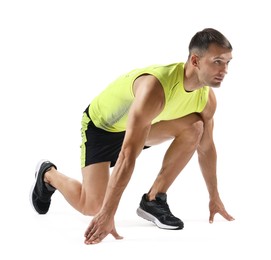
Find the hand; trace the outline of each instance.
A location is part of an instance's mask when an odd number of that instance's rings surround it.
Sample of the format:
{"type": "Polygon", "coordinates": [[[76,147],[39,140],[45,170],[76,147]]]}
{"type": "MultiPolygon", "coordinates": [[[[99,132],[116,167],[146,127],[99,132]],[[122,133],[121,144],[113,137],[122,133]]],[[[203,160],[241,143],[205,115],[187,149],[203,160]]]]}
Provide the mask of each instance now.
{"type": "Polygon", "coordinates": [[[118,234],[115,228],[114,219],[102,214],[96,214],[98,215],[94,216],[87,229],[84,234],[85,238],[84,244],[96,244],[101,242],[109,233],[112,234],[115,239],[122,239],[123,237],[118,234]]]}
{"type": "Polygon", "coordinates": [[[213,223],[214,217],[216,213],[218,213],[223,216],[226,220],[231,221],[235,220],[234,219],[231,215],[229,215],[225,209],[225,208],[220,198],[218,197],[215,199],[211,199],[209,203],[209,208],[210,212],[209,223],[213,223]]]}

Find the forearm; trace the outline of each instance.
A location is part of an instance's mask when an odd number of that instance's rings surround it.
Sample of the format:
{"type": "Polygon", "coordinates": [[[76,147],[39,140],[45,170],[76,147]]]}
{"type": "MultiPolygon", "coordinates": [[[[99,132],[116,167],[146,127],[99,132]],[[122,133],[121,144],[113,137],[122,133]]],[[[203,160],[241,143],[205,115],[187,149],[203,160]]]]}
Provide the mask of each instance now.
{"type": "Polygon", "coordinates": [[[152,120],[162,111],[164,103],[164,91],[158,80],[152,76],[139,77],[134,84],[133,88],[135,99],[129,111],[125,136],[119,156],[109,181],[102,207],[102,211],[106,211],[109,214],[115,214],[123,192],[127,185],[130,179],[134,169],[136,159],[141,152],[143,148],[151,127],[152,120]]]}
{"type": "Polygon", "coordinates": [[[216,171],[217,169],[217,157],[216,150],[214,145],[213,145],[203,152],[198,151],[198,157],[200,168],[208,190],[210,199],[218,196],[217,177],[216,171]]]}
{"type": "Polygon", "coordinates": [[[117,209],[122,195],[125,189],[128,184],[133,172],[135,163],[135,158],[128,157],[128,158],[124,156],[120,152],[119,158],[115,166],[109,181],[102,207],[102,211],[106,211],[106,213],[112,216],[116,214],[115,213],[117,209]]]}

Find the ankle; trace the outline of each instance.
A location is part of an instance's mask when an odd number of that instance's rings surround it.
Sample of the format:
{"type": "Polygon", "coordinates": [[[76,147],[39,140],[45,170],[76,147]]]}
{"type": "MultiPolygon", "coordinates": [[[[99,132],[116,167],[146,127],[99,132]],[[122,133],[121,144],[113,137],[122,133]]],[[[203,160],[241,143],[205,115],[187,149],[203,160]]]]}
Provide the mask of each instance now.
{"type": "Polygon", "coordinates": [[[43,179],[45,183],[50,184],[50,180],[52,177],[51,176],[54,170],[56,170],[55,167],[51,166],[51,167],[47,169],[47,170],[44,174],[44,178],[43,179]]]}

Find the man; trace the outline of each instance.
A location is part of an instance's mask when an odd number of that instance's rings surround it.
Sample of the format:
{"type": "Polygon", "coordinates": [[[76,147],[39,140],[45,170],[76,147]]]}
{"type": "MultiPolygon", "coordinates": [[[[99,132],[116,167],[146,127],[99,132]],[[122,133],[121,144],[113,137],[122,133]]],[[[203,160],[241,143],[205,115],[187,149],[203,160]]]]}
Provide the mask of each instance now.
{"type": "Polygon", "coordinates": [[[186,63],[177,63],[164,66],[156,65],[141,69],[134,70],[120,77],[113,82],[93,100],[83,114],[82,125],[82,142],[81,149],[82,183],[68,177],[57,171],[57,167],[50,161],[42,161],[37,165],[35,182],[31,190],[31,202],[35,210],[40,214],[46,214],[50,207],[51,197],[56,189],[60,191],[68,202],[78,211],[86,215],[94,216],[85,232],[85,244],[93,244],[101,242],[108,234],[112,234],[117,240],[122,238],[115,229],[114,216],[123,193],[132,175],[137,158],[143,149],[150,147],[168,140],[172,140],[164,156],[161,169],[148,193],[143,195],[137,213],[141,217],[153,222],[160,228],[169,229],[183,229],[184,223],[172,214],[167,203],[167,191],[178,175],[190,160],[195,151],[197,151],[200,166],[210,197],[209,207],[210,213],[209,220],[211,224],[216,213],[221,214],[228,221],[235,219],[227,213],[220,198],[217,186],[216,165],[217,156],[213,138],[213,118],[216,108],[216,100],[212,88],[219,88],[227,72],[229,63],[232,58],[232,47],[229,41],[218,31],[209,27],[196,33],[189,44],[189,55],[186,63]],[[114,167],[111,177],[109,173],[110,167],[114,167]]]}

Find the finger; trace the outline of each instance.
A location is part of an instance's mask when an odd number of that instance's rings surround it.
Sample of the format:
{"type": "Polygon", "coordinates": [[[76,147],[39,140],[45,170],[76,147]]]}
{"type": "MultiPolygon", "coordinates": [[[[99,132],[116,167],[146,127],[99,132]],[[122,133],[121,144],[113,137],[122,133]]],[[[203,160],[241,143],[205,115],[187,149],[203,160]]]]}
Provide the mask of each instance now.
{"type": "Polygon", "coordinates": [[[114,228],[111,233],[115,239],[123,239],[123,237],[118,234],[115,228],[114,228]]]}
{"type": "Polygon", "coordinates": [[[101,238],[97,237],[93,238],[90,239],[85,241],[85,245],[86,243],[87,245],[100,243],[102,240],[101,238]]]}
{"type": "Polygon", "coordinates": [[[209,218],[209,223],[213,223],[215,213],[211,212],[209,218]]]}
{"type": "Polygon", "coordinates": [[[98,234],[94,233],[94,234],[90,236],[91,237],[85,239],[85,244],[95,244],[99,243],[103,240],[105,236],[101,235],[103,234],[98,234]]]}
{"type": "Polygon", "coordinates": [[[86,230],[84,234],[85,237],[88,238],[92,236],[95,232],[96,230],[94,226],[92,225],[90,225],[86,230]]]}
{"type": "Polygon", "coordinates": [[[233,221],[235,219],[233,217],[224,210],[225,211],[219,212],[225,219],[229,221],[233,221]]]}

